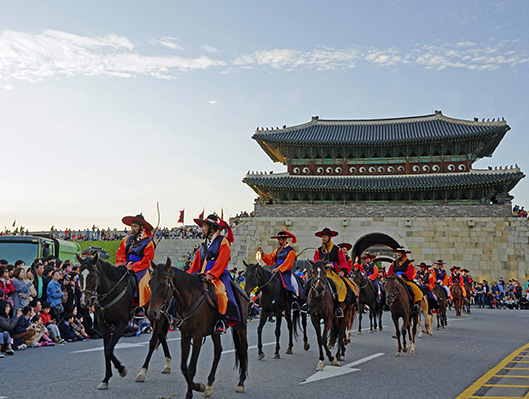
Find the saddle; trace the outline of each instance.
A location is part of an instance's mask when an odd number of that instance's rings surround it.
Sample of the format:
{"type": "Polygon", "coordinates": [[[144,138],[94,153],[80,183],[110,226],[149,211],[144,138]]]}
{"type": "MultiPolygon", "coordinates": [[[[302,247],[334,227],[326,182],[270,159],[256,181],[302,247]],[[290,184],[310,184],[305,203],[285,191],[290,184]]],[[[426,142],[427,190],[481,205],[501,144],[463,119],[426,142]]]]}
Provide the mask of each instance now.
{"type": "Polygon", "coordinates": [[[241,286],[231,279],[230,278],[230,283],[233,290],[234,291],[240,294],[243,299],[248,302],[250,302],[250,299],[246,293],[242,288],[241,286]]]}

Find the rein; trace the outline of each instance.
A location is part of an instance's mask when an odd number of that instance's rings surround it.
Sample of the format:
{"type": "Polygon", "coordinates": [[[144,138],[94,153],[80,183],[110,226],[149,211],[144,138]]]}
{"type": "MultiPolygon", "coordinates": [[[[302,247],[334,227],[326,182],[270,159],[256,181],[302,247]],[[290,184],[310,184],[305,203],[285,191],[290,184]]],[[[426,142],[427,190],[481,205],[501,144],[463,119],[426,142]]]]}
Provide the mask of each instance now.
{"type": "Polygon", "coordinates": [[[83,293],[89,293],[93,299],[94,305],[98,306],[105,310],[107,310],[111,307],[115,305],[125,294],[128,290],[128,285],[126,285],[124,289],[120,292],[120,294],[109,303],[107,305],[101,306],[100,301],[102,300],[104,301],[119,285],[125,278],[129,272],[124,273],[122,277],[118,281],[109,291],[103,294],[98,293],[99,284],[100,280],[100,274],[98,269],[96,265],[95,272],[97,276],[96,283],[94,290],[91,291],[86,289],[81,291],[83,293]]]}

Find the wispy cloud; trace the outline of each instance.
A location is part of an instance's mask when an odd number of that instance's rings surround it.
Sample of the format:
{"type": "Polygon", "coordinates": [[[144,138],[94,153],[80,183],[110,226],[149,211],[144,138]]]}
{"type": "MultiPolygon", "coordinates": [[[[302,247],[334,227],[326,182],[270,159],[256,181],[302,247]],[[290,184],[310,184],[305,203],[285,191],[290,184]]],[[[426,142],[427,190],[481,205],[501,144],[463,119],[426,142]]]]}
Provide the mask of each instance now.
{"type": "Polygon", "coordinates": [[[207,102],[210,103],[208,104],[214,105],[218,103],[220,101],[216,100],[211,100],[207,102]]]}
{"type": "Polygon", "coordinates": [[[174,79],[184,72],[210,69],[214,67],[218,73],[227,73],[244,69],[267,68],[280,71],[290,71],[298,69],[311,69],[319,71],[338,70],[348,71],[362,65],[380,68],[416,67],[440,71],[449,68],[459,68],[471,70],[492,70],[520,65],[529,65],[529,48],[524,40],[495,41],[491,39],[484,43],[462,40],[452,43],[417,43],[411,48],[384,48],[353,46],[345,48],[318,47],[306,51],[293,48],[272,48],[237,54],[229,60],[211,54],[224,53],[207,44],[200,47],[204,54],[194,57],[186,57],[174,55],[152,55],[156,46],[163,46],[172,50],[185,51],[177,38],[163,37],[149,42],[154,49],[147,54],[142,52],[126,37],[115,34],[101,36],[91,35],[78,35],[49,29],[39,33],[28,33],[9,30],[0,31],[0,82],[10,83],[0,87],[6,90],[13,90],[12,81],[21,80],[33,82],[77,76],[95,76],[127,78],[138,76],[148,76],[159,79],[174,79]]]}
{"type": "Polygon", "coordinates": [[[219,50],[217,48],[207,45],[203,45],[202,47],[204,51],[205,51],[211,54],[217,53],[219,50]]]}
{"type": "Polygon", "coordinates": [[[34,82],[66,76],[111,76],[125,78],[142,75],[168,79],[175,78],[179,72],[191,71],[226,65],[225,61],[214,59],[205,55],[194,58],[177,56],[152,56],[143,54],[135,50],[135,46],[125,37],[113,34],[102,36],[87,35],[83,36],[52,30],[46,30],[37,34],[31,34],[9,30],[0,31],[0,80],[16,79],[34,82]]]}

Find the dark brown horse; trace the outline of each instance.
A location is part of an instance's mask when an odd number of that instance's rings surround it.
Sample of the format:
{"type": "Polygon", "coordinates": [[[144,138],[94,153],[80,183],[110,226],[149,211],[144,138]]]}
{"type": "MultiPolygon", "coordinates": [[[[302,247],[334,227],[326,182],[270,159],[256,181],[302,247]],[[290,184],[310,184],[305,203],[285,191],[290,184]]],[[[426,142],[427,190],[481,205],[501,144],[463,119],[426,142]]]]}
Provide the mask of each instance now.
{"type": "Polygon", "coordinates": [[[362,312],[366,304],[369,308],[370,332],[376,332],[377,326],[381,332],[383,330],[382,323],[382,316],[383,312],[382,307],[383,303],[379,303],[378,297],[378,293],[374,285],[370,279],[364,277],[360,271],[354,271],[352,276],[353,280],[359,288],[359,296],[358,300],[359,308],[358,314],[359,320],[358,333],[360,336],[362,329],[362,312]]]}
{"type": "Polygon", "coordinates": [[[466,292],[466,296],[464,299],[464,310],[467,314],[471,314],[471,300],[473,296],[473,288],[471,283],[465,283],[464,286],[466,292]]]}
{"type": "Polygon", "coordinates": [[[291,296],[283,287],[280,276],[276,273],[273,273],[257,264],[247,264],[243,262],[246,268],[244,274],[245,286],[245,290],[248,295],[255,287],[259,287],[261,294],[260,302],[261,312],[257,329],[258,335],[258,359],[261,360],[265,357],[262,347],[262,330],[272,312],[276,315],[276,326],[275,330],[276,344],[273,359],[279,359],[281,327],[281,322],[284,314],[289,333],[289,343],[286,354],[293,354],[293,337],[297,337],[297,331],[300,318],[301,318],[304,342],[304,349],[308,350],[310,347],[306,333],[307,317],[305,313],[300,315],[299,309],[294,311],[291,319],[291,296]]]}
{"type": "Polygon", "coordinates": [[[444,329],[447,324],[447,317],[446,312],[448,304],[448,298],[445,289],[437,283],[436,283],[432,291],[436,297],[439,306],[437,316],[437,329],[442,328],[444,329]]]}
{"type": "Polygon", "coordinates": [[[117,268],[113,265],[100,259],[96,251],[94,254],[81,257],[77,255],[77,259],[80,263],[80,281],[82,292],[81,303],[83,307],[94,305],[99,321],[99,325],[103,336],[106,375],[97,388],[103,390],[108,388],[108,382],[112,375],[112,363],[121,376],[125,377],[127,373],[126,369],[119,361],[114,354],[114,347],[122,336],[129,321],[132,295],[128,279],[133,277],[129,276],[127,272],[117,268]]]}
{"type": "Polygon", "coordinates": [[[311,318],[311,320],[316,332],[319,351],[319,361],[317,367],[317,371],[322,371],[324,367],[324,351],[332,365],[339,366],[339,360],[345,360],[345,352],[346,330],[352,326],[352,322],[354,318],[354,305],[341,304],[344,315],[343,319],[335,317],[335,301],[333,297],[333,290],[327,277],[327,272],[325,264],[320,261],[313,263],[310,261],[311,267],[309,274],[311,284],[307,299],[307,303],[311,318]],[[336,355],[334,358],[329,348],[337,344],[337,350],[336,355]],[[323,332],[320,325],[323,324],[323,332]]]}
{"type": "Polygon", "coordinates": [[[410,343],[410,353],[415,353],[415,338],[417,331],[418,318],[419,314],[412,311],[413,301],[411,295],[408,291],[405,282],[395,274],[387,277],[385,285],[386,297],[386,304],[389,306],[396,331],[396,335],[398,342],[398,350],[395,356],[402,356],[402,351],[407,352],[406,335],[407,331],[410,343]],[[403,319],[402,327],[399,328],[399,318],[403,319]],[[401,334],[402,336],[402,344],[401,341],[401,334]]]}
{"type": "MultiPolygon", "coordinates": [[[[187,399],[193,398],[193,391],[205,392],[205,397],[213,395],[213,385],[218,364],[222,353],[221,336],[213,333],[215,325],[218,319],[218,312],[210,295],[211,286],[207,287],[200,275],[193,275],[172,267],[169,257],[165,264],[159,264],[155,266],[150,284],[151,290],[151,299],[148,312],[154,321],[164,317],[164,311],[168,298],[174,297],[177,308],[177,326],[181,332],[181,369],[187,383],[188,388],[186,394],[187,399]],[[213,363],[206,385],[194,382],[198,359],[204,338],[210,334],[214,345],[213,363]],[[191,358],[188,364],[188,361],[192,344],[191,358]]],[[[247,377],[248,363],[248,350],[246,325],[248,308],[246,300],[242,294],[233,291],[239,302],[241,313],[241,322],[238,326],[232,327],[232,335],[235,348],[235,367],[239,369],[239,380],[237,385],[236,392],[244,392],[244,383],[247,377]]]]}
{"type": "Polygon", "coordinates": [[[460,282],[456,282],[451,285],[450,290],[450,291],[452,295],[452,302],[453,302],[456,313],[456,317],[462,317],[462,311],[464,298],[463,296],[463,292],[461,286],[459,283],[460,282]]]}

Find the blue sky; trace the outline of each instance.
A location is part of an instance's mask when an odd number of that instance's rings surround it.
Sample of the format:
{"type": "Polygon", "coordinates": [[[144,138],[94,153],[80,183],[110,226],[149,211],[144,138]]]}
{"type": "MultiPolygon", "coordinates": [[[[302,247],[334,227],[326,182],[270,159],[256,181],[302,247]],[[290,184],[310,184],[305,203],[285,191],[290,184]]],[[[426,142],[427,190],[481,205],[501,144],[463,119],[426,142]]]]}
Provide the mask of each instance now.
{"type": "MultiPolygon", "coordinates": [[[[160,201],[162,225],[175,226],[179,210],[185,208],[187,224],[205,208],[207,213],[223,208],[226,216],[253,209],[254,192],[240,182],[248,170],[285,171],[285,166],[273,163],[251,137],[257,125],[272,127],[305,123],[314,115],[331,119],[386,118],[429,114],[438,109],[448,116],[465,119],[504,117],[512,128],[491,159],[480,160],[474,167],[518,164],[527,174],[529,166],[525,145],[528,136],[529,2],[450,1],[322,2],[306,1],[181,1],[4,2],[0,16],[0,128],[3,170],[0,176],[0,228],[14,223],[35,229],[121,226],[121,216],[142,212],[149,219],[156,222],[156,202],[160,201]]],[[[513,192],[516,203],[529,205],[529,183],[523,179],[513,192]]]]}

